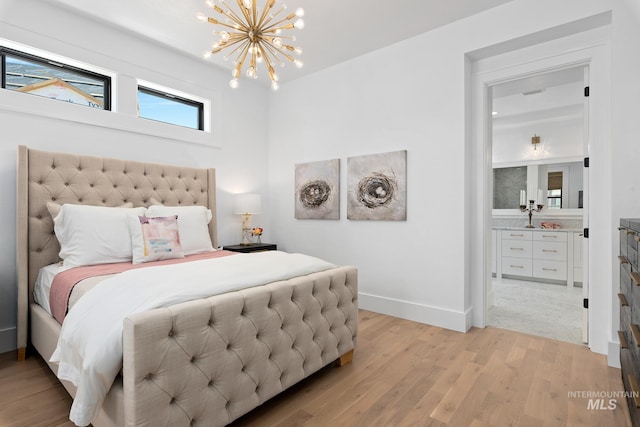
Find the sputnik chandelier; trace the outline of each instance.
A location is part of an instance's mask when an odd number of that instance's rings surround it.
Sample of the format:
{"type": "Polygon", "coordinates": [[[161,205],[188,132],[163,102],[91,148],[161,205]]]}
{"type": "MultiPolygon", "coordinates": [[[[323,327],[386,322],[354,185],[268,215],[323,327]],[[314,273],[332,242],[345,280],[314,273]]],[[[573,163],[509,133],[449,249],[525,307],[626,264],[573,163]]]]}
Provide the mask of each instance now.
{"type": "Polygon", "coordinates": [[[206,53],[205,58],[229,48],[226,60],[233,59],[235,66],[232,72],[233,79],[229,82],[232,88],[237,88],[244,63],[248,58],[249,66],[246,72],[246,77],[257,79],[257,64],[263,62],[269,74],[272,89],[276,91],[279,87],[279,78],[275,70],[276,63],[284,68],[286,59],[300,69],[304,63],[296,57],[302,55],[302,49],[287,43],[295,42],[295,36],[282,36],[283,30],[304,29],[304,22],[301,18],[304,14],[303,8],[298,8],[295,13],[283,14],[288,6],[283,5],[273,13],[276,0],[268,0],[260,14],[256,4],[257,0],[236,0],[240,13],[235,12],[222,0],[218,0],[220,6],[216,5],[213,0],[207,0],[206,4],[222,16],[217,19],[209,17],[200,11],[197,15],[197,21],[206,22],[226,28],[212,31],[220,37],[218,42],[213,43],[211,51],[206,53]]]}

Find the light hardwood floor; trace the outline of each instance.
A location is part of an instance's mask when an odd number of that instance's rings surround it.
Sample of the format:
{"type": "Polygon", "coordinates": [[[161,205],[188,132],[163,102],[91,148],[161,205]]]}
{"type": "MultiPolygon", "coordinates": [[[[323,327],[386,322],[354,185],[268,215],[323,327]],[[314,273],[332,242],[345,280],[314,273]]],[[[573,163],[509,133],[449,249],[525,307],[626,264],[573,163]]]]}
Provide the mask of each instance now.
{"type": "MultiPolygon", "coordinates": [[[[327,367],[233,423],[234,427],[245,426],[457,426],[630,426],[625,398],[616,398],[616,409],[588,409],[588,398],[569,397],[569,392],[619,392],[623,390],[619,370],[607,366],[605,357],[590,352],[586,347],[495,328],[473,329],[465,334],[365,311],[360,311],[359,342],[352,363],[341,368],[327,367]]],[[[29,356],[26,362],[18,362],[9,354],[0,355],[0,426],[73,426],[66,420],[71,400],[38,356],[29,356]]]]}

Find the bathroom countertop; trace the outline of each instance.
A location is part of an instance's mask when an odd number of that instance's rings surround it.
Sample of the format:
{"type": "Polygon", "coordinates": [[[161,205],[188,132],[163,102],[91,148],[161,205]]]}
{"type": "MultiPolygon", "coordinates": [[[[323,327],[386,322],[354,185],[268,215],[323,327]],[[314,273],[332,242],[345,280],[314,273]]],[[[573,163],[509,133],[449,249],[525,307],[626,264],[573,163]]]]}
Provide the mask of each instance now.
{"type": "Polygon", "coordinates": [[[532,228],[521,227],[499,226],[493,226],[492,229],[497,230],[508,230],[531,231],[545,231],[549,232],[549,231],[572,232],[583,232],[583,229],[569,228],[546,229],[538,227],[532,228]]]}

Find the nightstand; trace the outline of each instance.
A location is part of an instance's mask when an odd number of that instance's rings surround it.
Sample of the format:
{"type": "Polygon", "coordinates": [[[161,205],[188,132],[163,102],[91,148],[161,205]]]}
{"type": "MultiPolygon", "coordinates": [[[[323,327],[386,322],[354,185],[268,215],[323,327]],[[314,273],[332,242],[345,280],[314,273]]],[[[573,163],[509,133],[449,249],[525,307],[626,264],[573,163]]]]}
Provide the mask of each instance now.
{"type": "Polygon", "coordinates": [[[254,252],[268,251],[277,250],[277,245],[268,243],[254,243],[246,245],[234,245],[224,246],[223,249],[226,250],[237,252],[247,253],[254,252]]]}

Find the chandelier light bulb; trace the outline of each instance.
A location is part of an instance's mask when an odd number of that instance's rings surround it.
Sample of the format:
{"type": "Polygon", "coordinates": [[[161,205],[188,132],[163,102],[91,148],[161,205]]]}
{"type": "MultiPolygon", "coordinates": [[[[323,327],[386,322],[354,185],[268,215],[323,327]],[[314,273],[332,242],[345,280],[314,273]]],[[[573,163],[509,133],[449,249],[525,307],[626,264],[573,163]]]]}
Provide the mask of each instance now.
{"type": "Polygon", "coordinates": [[[272,90],[277,91],[279,88],[279,83],[276,81],[272,81],[271,86],[272,90]]]}
{"type": "Polygon", "coordinates": [[[202,12],[198,12],[196,15],[196,21],[200,23],[204,23],[208,21],[208,17],[202,12]]]}
{"type": "Polygon", "coordinates": [[[301,47],[295,47],[294,52],[298,55],[302,55],[303,51],[301,47]]]}
{"type": "Polygon", "coordinates": [[[212,56],[212,52],[210,51],[204,51],[202,55],[204,59],[208,59],[212,56]]]}
{"type": "Polygon", "coordinates": [[[304,21],[303,19],[299,19],[295,21],[294,26],[295,28],[300,30],[304,29],[304,21]]]}
{"type": "Polygon", "coordinates": [[[220,36],[220,40],[224,42],[228,41],[230,37],[230,35],[229,33],[225,31],[221,31],[219,34],[220,36]]]}
{"type": "Polygon", "coordinates": [[[303,61],[298,59],[294,60],[294,65],[299,69],[301,69],[304,65],[303,61]]]}
{"type": "Polygon", "coordinates": [[[304,9],[302,8],[298,8],[295,13],[298,18],[299,16],[299,18],[304,16],[304,9]]]}
{"type": "Polygon", "coordinates": [[[247,9],[251,9],[253,5],[253,1],[251,0],[243,0],[243,6],[247,9]]]}
{"type": "Polygon", "coordinates": [[[239,82],[237,78],[231,79],[229,84],[231,88],[235,89],[239,86],[239,82]]]}
{"type": "Polygon", "coordinates": [[[281,38],[277,37],[273,39],[273,43],[276,47],[281,48],[283,43],[281,38]]]}
{"type": "Polygon", "coordinates": [[[214,6],[214,1],[212,0],[206,0],[205,3],[208,7],[213,8],[214,6]]]}

